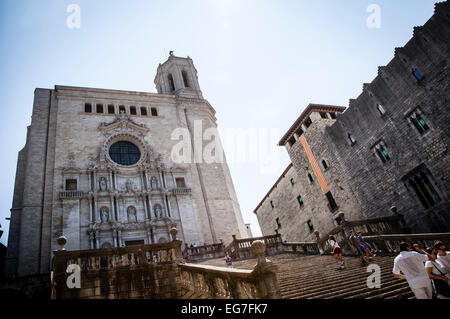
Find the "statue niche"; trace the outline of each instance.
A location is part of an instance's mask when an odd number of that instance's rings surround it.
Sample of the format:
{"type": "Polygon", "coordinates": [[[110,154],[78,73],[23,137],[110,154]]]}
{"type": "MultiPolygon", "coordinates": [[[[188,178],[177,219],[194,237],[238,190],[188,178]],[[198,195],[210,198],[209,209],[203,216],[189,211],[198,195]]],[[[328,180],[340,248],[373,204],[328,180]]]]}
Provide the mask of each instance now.
{"type": "Polygon", "coordinates": [[[157,219],[161,219],[165,216],[164,215],[163,211],[160,205],[158,204],[157,203],[154,207],[154,209],[155,215],[157,219]]]}
{"type": "Polygon", "coordinates": [[[158,189],[159,187],[157,178],[154,176],[152,176],[151,179],[151,188],[154,189],[158,189]]]}
{"type": "Polygon", "coordinates": [[[102,207],[100,210],[101,222],[103,223],[107,223],[109,220],[109,211],[107,207],[102,207]]]}
{"type": "Polygon", "coordinates": [[[132,206],[129,206],[127,209],[127,213],[128,221],[131,222],[137,222],[136,208],[132,206]]]}
{"type": "Polygon", "coordinates": [[[106,191],[107,189],[107,182],[105,178],[103,177],[101,177],[99,181],[99,186],[101,191],[106,191]]]}

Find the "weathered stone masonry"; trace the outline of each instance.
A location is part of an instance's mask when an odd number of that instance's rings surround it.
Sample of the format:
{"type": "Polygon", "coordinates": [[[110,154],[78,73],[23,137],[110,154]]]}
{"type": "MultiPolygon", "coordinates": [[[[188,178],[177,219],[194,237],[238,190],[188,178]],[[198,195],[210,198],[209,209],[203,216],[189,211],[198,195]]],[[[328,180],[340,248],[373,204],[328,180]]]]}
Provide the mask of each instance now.
{"type": "Polygon", "coordinates": [[[381,217],[392,214],[389,209],[394,205],[405,218],[406,222],[413,232],[444,232],[450,230],[449,175],[450,170],[449,143],[450,115],[448,111],[449,101],[450,5],[447,1],[435,4],[435,13],[423,27],[415,27],[413,37],[404,47],[395,49],[395,57],[387,66],[379,67],[378,75],[371,83],[363,85],[363,91],[357,99],[351,99],[346,112],[338,112],[336,120],[330,118],[329,106],[312,104],[302,114],[278,144],[286,146],[301,188],[292,194],[283,189],[286,177],[285,173],[255,210],[264,235],[272,234],[276,223],[275,218],[279,216],[281,223],[280,231],[291,240],[311,240],[312,236],[305,227],[305,220],[312,220],[314,228],[325,234],[340,221],[336,220],[338,213],[343,212],[347,220],[381,217]],[[325,207],[329,204],[318,186],[316,174],[313,183],[304,177],[313,170],[302,145],[300,135],[306,140],[331,191],[338,207],[331,211],[325,207]],[[292,197],[301,192],[305,207],[299,209],[292,197]],[[306,129],[305,122],[309,116],[312,122],[306,129]],[[324,158],[329,168],[324,168],[321,162],[324,158]],[[275,208],[271,208],[270,201],[275,202],[275,208]],[[326,112],[326,119],[319,115],[326,112]]]}

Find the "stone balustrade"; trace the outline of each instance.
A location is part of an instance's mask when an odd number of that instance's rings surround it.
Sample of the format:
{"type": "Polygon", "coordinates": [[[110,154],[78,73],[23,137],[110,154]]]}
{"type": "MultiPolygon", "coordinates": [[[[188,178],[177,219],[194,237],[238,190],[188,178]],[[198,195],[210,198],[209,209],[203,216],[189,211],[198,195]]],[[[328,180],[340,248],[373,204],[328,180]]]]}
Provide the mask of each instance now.
{"type": "Polygon", "coordinates": [[[192,265],[188,264],[180,265],[182,292],[183,298],[191,298],[244,299],[276,299],[281,298],[280,290],[276,276],[277,267],[264,257],[266,247],[263,240],[256,240],[252,242],[251,248],[254,255],[257,256],[258,262],[253,270],[244,270],[202,265],[192,265]]]}
{"type": "Polygon", "coordinates": [[[189,247],[186,245],[183,255],[186,260],[189,254],[189,261],[204,260],[224,257],[225,252],[224,251],[224,246],[223,242],[218,244],[206,245],[194,247],[189,247]]]}
{"type": "Polygon", "coordinates": [[[265,245],[267,255],[272,255],[280,252],[281,243],[282,243],[281,235],[277,233],[278,234],[273,235],[258,237],[251,238],[237,239],[235,235],[233,235],[233,240],[225,249],[225,253],[229,253],[234,260],[252,258],[255,257],[251,249],[253,241],[263,241],[265,245]]]}
{"type": "Polygon", "coordinates": [[[285,254],[286,252],[293,253],[298,253],[308,255],[314,255],[319,254],[319,250],[316,242],[283,242],[282,245],[282,250],[285,254]]]}
{"type": "Polygon", "coordinates": [[[59,198],[62,199],[80,199],[84,197],[84,192],[82,191],[61,191],[59,194],[59,198]]]}
{"type": "Polygon", "coordinates": [[[170,189],[170,192],[174,195],[184,195],[191,194],[192,191],[191,188],[172,188],[174,189],[170,189]]]}
{"type": "Polygon", "coordinates": [[[381,235],[365,236],[364,240],[370,244],[372,248],[372,251],[378,255],[394,255],[399,253],[399,247],[401,242],[408,242],[413,244],[417,243],[424,249],[427,247],[433,247],[434,241],[439,240],[445,242],[450,242],[450,233],[433,233],[429,234],[425,233],[423,234],[397,234],[381,235]]]}

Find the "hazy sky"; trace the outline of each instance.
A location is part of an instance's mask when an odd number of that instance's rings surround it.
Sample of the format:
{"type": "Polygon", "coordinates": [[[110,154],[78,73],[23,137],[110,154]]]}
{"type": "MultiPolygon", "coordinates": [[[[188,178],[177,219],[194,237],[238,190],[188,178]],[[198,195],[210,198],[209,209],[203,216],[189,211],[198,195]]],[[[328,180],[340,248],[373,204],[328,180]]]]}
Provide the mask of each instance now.
{"type": "Polygon", "coordinates": [[[435,0],[372,0],[322,1],[266,0],[122,1],[102,0],[88,1],[42,0],[36,1],[0,0],[0,125],[2,154],[0,158],[0,222],[5,233],[0,241],[6,243],[9,223],[4,219],[10,215],[18,152],[25,144],[27,126],[30,125],[34,88],[53,88],[55,84],[138,91],[156,92],[153,81],[158,64],[166,60],[171,49],[178,56],[191,56],[198,71],[200,84],[204,96],[215,109],[227,157],[232,157],[236,146],[226,143],[225,133],[230,129],[259,129],[256,162],[230,163],[230,169],[245,222],[251,222],[255,236],[261,233],[253,210],[289,163],[289,159],[284,148],[276,146],[279,139],[291,125],[309,102],[348,106],[348,99],[357,97],[361,92],[363,83],[371,81],[376,75],[378,66],[386,64],[392,59],[395,47],[402,46],[411,38],[414,26],[423,25],[433,13],[435,0]],[[80,28],[70,29],[67,25],[67,6],[77,3],[82,11],[80,28]],[[374,11],[366,12],[370,4],[376,4],[380,9],[380,28],[369,28],[366,21],[374,11]]]}

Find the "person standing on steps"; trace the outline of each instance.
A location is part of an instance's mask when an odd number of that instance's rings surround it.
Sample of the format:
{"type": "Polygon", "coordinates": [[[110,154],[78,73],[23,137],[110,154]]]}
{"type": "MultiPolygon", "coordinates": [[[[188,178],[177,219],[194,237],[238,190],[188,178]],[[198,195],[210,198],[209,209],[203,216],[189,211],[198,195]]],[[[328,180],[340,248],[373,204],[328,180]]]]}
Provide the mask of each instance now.
{"type": "Polygon", "coordinates": [[[450,292],[449,279],[444,269],[440,263],[436,259],[438,254],[431,248],[427,248],[426,251],[430,256],[428,262],[427,260],[425,264],[425,268],[430,278],[436,294],[439,299],[450,299],[450,292]]]}
{"type": "Polygon", "coordinates": [[[328,241],[327,240],[328,245],[331,249],[333,255],[338,264],[340,264],[340,268],[343,269],[345,268],[344,259],[343,261],[342,251],[335,238],[333,235],[330,235],[328,241]]]}
{"type": "Polygon", "coordinates": [[[372,259],[372,256],[376,256],[371,252],[371,246],[366,242],[362,236],[362,232],[358,232],[357,235],[357,237],[361,247],[363,248],[366,254],[366,256],[368,259],[372,259]]]}
{"type": "Polygon", "coordinates": [[[228,268],[233,268],[232,263],[232,259],[227,251],[225,260],[228,268]]]}
{"type": "Polygon", "coordinates": [[[358,255],[360,259],[362,267],[363,265],[364,267],[367,263],[364,257],[364,253],[359,241],[356,235],[354,230],[351,230],[351,235],[349,236],[349,240],[354,250],[358,255]]]}
{"type": "Polygon", "coordinates": [[[433,290],[432,289],[431,281],[427,272],[423,264],[432,256],[420,249],[419,245],[415,244],[414,246],[418,251],[426,253],[424,255],[414,251],[412,247],[409,243],[402,242],[400,245],[400,253],[394,260],[393,275],[397,278],[406,280],[417,299],[431,299],[433,290]]]}

